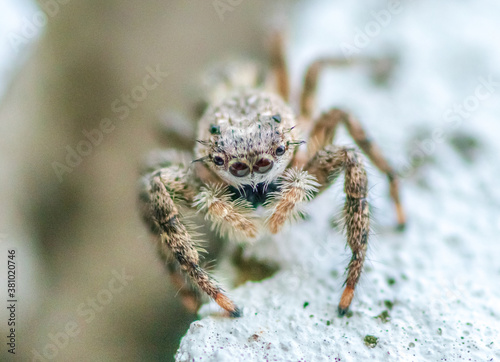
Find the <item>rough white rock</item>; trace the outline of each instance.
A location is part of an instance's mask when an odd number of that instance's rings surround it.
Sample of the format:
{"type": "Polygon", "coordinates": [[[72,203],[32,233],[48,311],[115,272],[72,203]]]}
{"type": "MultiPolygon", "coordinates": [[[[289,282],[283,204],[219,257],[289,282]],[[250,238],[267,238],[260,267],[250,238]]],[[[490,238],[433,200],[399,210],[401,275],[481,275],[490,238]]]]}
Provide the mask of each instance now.
{"type": "MultiPolygon", "coordinates": [[[[336,309],[342,290],[344,270],[350,258],[343,235],[329,225],[331,216],[341,210],[343,199],[341,182],[308,205],[310,219],[290,227],[274,238],[267,238],[248,248],[247,254],[280,263],[282,270],[263,282],[249,282],[229,292],[245,314],[241,319],[217,317],[218,307],[212,302],[200,310],[202,319],[193,323],[181,342],[176,361],[357,361],[365,360],[422,361],[492,361],[500,359],[500,190],[499,186],[500,83],[493,83],[491,92],[471,108],[481,78],[500,81],[500,49],[494,42],[500,38],[500,4],[494,2],[410,1],[401,5],[403,10],[389,21],[361,52],[380,55],[390,48],[400,53],[401,63],[388,89],[376,87],[355,71],[334,71],[326,73],[319,93],[321,110],[338,104],[356,113],[392,162],[403,171],[403,198],[409,221],[407,230],[400,235],[390,229],[396,218],[387,194],[386,180],[373,166],[369,166],[374,232],[370,241],[368,261],[351,307],[353,313],[350,318],[337,318],[336,309]],[[455,133],[469,134],[479,143],[472,163],[449,142],[455,133]],[[446,112],[469,101],[470,115],[450,123],[446,112]],[[411,140],[420,128],[428,135],[440,131],[444,136],[442,140],[423,137],[424,143],[411,140]],[[426,149],[428,163],[414,157],[418,149],[426,149]],[[375,346],[366,346],[364,339],[368,335],[378,338],[375,346]],[[379,317],[386,310],[390,320],[379,317]],[[407,165],[417,168],[409,173],[407,165]]],[[[293,74],[298,74],[310,60],[336,44],[352,41],[357,28],[362,29],[373,17],[368,10],[381,11],[387,3],[381,1],[356,4],[316,1],[299,10],[294,22],[296,31],[291,49],[293,74]]],[[[223,280],[229,274],[221,268],[216,275],[223,280]]],[[[341,143],[352,143],[343,132],[340,136],[341,143]]]]}

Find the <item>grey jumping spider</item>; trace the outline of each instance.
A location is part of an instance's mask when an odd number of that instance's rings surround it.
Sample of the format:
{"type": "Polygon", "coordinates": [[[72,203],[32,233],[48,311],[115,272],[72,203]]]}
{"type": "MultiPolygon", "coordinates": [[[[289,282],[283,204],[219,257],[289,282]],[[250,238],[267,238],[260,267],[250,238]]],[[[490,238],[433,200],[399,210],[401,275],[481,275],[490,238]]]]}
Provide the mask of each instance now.
{"type": "MultiPolygon", "coordinates": [[[[241,79],[253,79],[253,87],[259,76],[237,75],[231,70],[221,74],[225,84],[236,83],[236,90],[223,97],[221,101],[208,107],[200,120],[194,162],[177,152],[165,151],[151,163],[142,179],[140,198],[144,218],[157,238],[161,257],[165,262],[175,285],[179,288],[185,305],[195,311],[199,304],[194,292],[203,291],[234,318],[242,315],[240,310],[206,271],[200,265],[198,236],[187,220],[188,209],[202,212],[220,234],[233,239],[252,239],[258,234],[256,209],[260,204],[269,211],[264,223],[271,233],[277,233],[287,221],[297,217],[299,205],[310,200],[329,187],[343,171],[345,178],[344,190],[346,195],[344,214],[347,242],[352,251],[352,258],[348,266],[347,277],[338,308],[339,315],[344,315],[350,306],[364,263],[369,233],[369,216],[367,176],[359,154],[354,148],[338,147],[332,144],[337,126],[343,124],[359,147],[378,168],[387,175],[390,186],[390,194],[395,204],[399,226],[404,226],[405,218],[399,199],[396,174],[382,155],[378,147],[368,139],[359,122],[351,115],[339,109],[333,109],[312,122],[316,87],[319,74],[324,67],[349,65],[353,63],[342,59],[321,59],[312,63],[306,73],[297,117],[288,104],[289,86],[281,40],[277,36],[271,56],[272,78],[277,93],[265,91],[263,87],[249,88],[241,79]],[[196,290],[185,290],[182,272],[188,275],[196,290]],[[307,147],[300,147],[304,138],[308,139],[307,147]]],[[[366,59],[361,62],[373,67],[377,61],[366,59]]]]}

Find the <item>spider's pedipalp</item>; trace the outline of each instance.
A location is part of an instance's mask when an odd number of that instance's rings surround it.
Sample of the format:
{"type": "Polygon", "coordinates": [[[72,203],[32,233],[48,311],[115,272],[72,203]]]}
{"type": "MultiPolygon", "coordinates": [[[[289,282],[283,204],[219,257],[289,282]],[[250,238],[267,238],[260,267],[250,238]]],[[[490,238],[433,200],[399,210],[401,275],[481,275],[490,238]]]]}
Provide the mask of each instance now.
{"type": "Polygon", "coordinates": [[[255,238],[257,234],[257,228],[251,217],[251,206],[245,199],[239,199],[232,201],[230,196],[228,187],[220,184],[213,184],[201,187],[201,192],[195,197],[193,206],[205,213],[205,219],[209,219],[212,223],[212,228],[216,230],[221,234],[237,240],[255,238]]]}
{"type": "Polygon", "coordinates": [[[271,196],[269,201],[266,206],[270,206],[271,214],[266,221],[270,231],[273,233],[279,232],[287,220],[294,219],[300,214],[300,205],[304,202],[309,201],[315,194],[318,190],[319,183],[317,182],[315,177],[304,171],[292,168],[285,171],[278,183],[278,187],[279,191],[274,192],[271,196]]]}
{"type": "Polygon", "coordinates": [[[352,257],[348,267],[348,273],[344,289],[338,308],[339,315],[346,315],[354,294],[355,287],[361,274],[366,254],[369,231],[369,207],[367,199],[368,189],[366,172],[358,154],[355,150],[343,147],[327,146],[322,150],[318,151],[306,166],[306,170],[317,178],[321,185],[320,189],[324,189],[339,176],[342,170],[345,174],[344,190],[346,195],[344,210],[345,225],[347,236],[347,242],[352,252],[352,257]]]}

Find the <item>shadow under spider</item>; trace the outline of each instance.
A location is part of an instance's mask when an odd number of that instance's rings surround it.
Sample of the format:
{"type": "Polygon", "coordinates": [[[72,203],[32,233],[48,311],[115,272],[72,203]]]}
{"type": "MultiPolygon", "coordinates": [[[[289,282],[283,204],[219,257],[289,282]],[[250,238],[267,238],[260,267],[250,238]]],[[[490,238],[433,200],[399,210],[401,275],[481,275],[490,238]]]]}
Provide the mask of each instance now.
{"type": "Polygon", "coordinates": [[[258,260],[258,259],[254,257],[246,258],[243,257],[243,247],[238,246],[233,255],[232,261],[234,265],[238,268],[238,275],[235,280],[235,287],[245,283],[247,281],[260,281],[264,279],[268,278],[274,275],[279,269],[278,264],[267,261],[258,260]]]}

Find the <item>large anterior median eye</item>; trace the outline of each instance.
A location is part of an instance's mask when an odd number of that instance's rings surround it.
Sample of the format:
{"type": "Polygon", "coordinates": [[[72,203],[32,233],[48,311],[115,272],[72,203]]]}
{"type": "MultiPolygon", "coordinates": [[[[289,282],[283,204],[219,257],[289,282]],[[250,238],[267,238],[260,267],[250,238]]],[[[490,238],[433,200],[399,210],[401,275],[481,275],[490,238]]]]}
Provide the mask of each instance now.
{"type": "Polygon", "coordinates": [[[254,171],[258,173],[265,173],[269,171],[273,166],[273,161],[267,158],[260,158],[255,164],[253,168],[254,171]]]}
{"type": "Polygon", "coordinates": [[[229,170],[231,174],[237,177],[243,177],[249,174],[250,170],[249,166],[246,164],[242,162],[234,162],[229,168],[229,170]]]}

